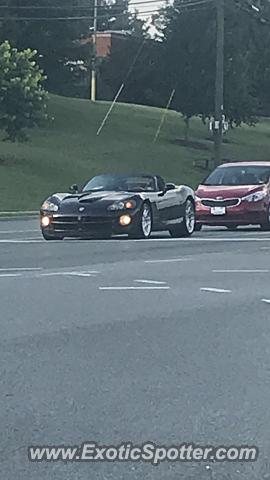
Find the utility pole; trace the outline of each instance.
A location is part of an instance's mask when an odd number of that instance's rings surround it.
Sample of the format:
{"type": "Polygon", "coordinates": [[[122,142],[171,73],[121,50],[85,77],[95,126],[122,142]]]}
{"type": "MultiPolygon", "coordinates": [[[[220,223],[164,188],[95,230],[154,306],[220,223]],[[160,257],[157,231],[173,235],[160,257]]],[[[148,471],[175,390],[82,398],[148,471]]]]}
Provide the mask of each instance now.
{"type": "Polygon", "coordinates": [[[94,16],[93,27],[92,44],[93,48],[92,61],[91,82],[91,101],[95,102],[96,100],[96,80],[97,52],[97,27],[98,5],[98,0],[94,0],[94,16]]]}
{"type": "Polygon", "coordinates": [[[215,166],[219,165],[221,161],[222,137],[223,133],[222,122],[223,118],[224,88],[224,19],[225,15],[224,10],[224,0],[216,0],[216,21],[217,25],[216,42],[216,70],[215,93],[215,110],[214,133],[214,156],[215,166]]]}

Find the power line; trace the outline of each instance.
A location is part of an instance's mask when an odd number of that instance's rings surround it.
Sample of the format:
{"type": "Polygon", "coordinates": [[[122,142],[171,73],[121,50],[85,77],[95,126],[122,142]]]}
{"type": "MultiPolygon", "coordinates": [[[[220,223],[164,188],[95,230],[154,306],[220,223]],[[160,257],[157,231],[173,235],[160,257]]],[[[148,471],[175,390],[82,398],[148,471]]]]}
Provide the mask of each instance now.
{"type": "Polygon", "coordinates": [[[213,8],[215,5],[214,0],[199,0],[197,1],[192,1],[184,2],[174,6],[175,5],[169,5],[168,7],[169,9],[173,9],[176,13],[187,13],[191,12],[204,10],[207,8],[213,8]]]}
{"type": "MultiPolygon", "coordinates": [[[[8,16],[4,17],[0,17],[0,21],[65,21],[77,20],[75,21],[84,20],[93,20],[95,16],[81,16],[59,17],[15,17],[8,16]]],[[[105,15],[99,15],[98,19],[107,18],[113,16],[117,18],[119,18],[128,14],[132,15],[136,15],[135,14],[135,12],[132,12],[128,11],[126,13],[122,14],[118,14],[114,15],[113,12],[110,12],[105,15]]],[[[136,13],[137,16],[148,14],[152,14],[159,13],[159,10],[149,10],[151,11],[140,12],[136,13]]]]}
{"type": "MultiPolygon", "coordinates": [[[[71,6],[73,5],[67,6],[35,6],[37,5],[29,6],[31,5],[23,6],[18,6],[0,5],[0,9],[17,10],[93,10],[93,6],[77,6],[79,5],[71,6]]],[[[143,0],[141,1],[137,1],[131,4],[127,5],[127,7],[131,7],[139,5],[143,5],[147,6],[149,4],[160,2],[166,2],[166,0],[143,0]]],[[[112,5],[106,4],[108,5],[100,5],[96,8],[101,9],[107,8],[112,10],[120,8],[124,8],[120,5],[112,5]]]]}
{"type": "MultiPolygon", "coordinates": [[[[0,21],[70,21],[93,20],[94,16],[83,15],[79,16],[61,16],[50,17],[46,16],[42,17],[16,16],[17,17],[9,16],[4,16],[0,17],[0,21]]],[[[176,8],[173,10],[180,12],[186,11],[187,12],[191,12],[201,10],[205,6],[211,6],[214,4],[214,0],[199,0],[195,1],[187,1],[183,2],[176,8]],[[201,8],[194,8],[197,6],[201,8]]],[[[128,10],[124,13],[113,15],[113,8],[112,11],[106,14],[97,16],[99,19],[106,18],[112,15],[117,18],[122,16],[131,15],[143,16],[147,15],[162,14],[162,9],[148,10],[150,11],[133,12],[128,10]]],[[[149,3],[155,0],[150,0],[147,2],[138,2],[137,4],[149,3]]],[[[137,5],[135,3],[131,5],[137,5]]]]}
{"type": "Polygon", "coordinates": [[[204,4],[211,3],[215,0],[189,0],[191,1],[187,1],[181,2],[174,7],[177,9],[188,8],[194,6],[198,6],[204,4]]]}
{"type": "Polygon", "coordinates": [[[116,103],[122,92],[125,87],[126,83],[130,76],[141,53],[145,44],[146,40],[147,39],[143,39],[143,40],[139,46],[139,47],[128,70],[126,75],[111,104],[97,131],[97,136],[99,136],[105,125],[116,103]]]}
{"type": "MultiPolygon", "coordinates": [[[[24,6],[4,5],[0,5],[0,9],[17,10],[93,10],[93,6],[77,6],[79,5],[71,6],[35,6],[37,5],[29,6],[31,5],[24,6]]],[[[180,4],[175,8],[188,8],[194,6],[200,5],[213,2],[214,0],[191,0],[185,1],[180,4]]],[[[164,3],[168,0],[143,0],[137,1],[132,3],[127,6],[130,8],[139,5],[144,6],[155,3],[159,2],[164,3]]],[[[122,5],[100,5],[96,8],[101,9],[105,9],[107,8],[113,11],[116,9],[122,9],[122,5]]]]}

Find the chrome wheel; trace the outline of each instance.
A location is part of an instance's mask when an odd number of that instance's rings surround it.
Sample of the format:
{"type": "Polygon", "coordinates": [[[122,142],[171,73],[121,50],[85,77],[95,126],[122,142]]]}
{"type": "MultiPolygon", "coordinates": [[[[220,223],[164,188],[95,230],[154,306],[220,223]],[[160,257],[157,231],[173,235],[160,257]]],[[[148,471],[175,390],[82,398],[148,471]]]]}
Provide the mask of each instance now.
{"type": "Polygon", "coordinates": [[[188,234],[192,234],[195,228],[195,209],[193,204],[191,200],[187,200],[186,204],[185,213],[185,219],[186,229],[188,233],[188,234]]]}
{"type": "Polygon", "coordinates": [[[152,219],[151,210],[148,204],[145,204],[143,207],[141,221],[141,227],[143,235],[146,238],[150,236],[152,228],[152,219]]]}

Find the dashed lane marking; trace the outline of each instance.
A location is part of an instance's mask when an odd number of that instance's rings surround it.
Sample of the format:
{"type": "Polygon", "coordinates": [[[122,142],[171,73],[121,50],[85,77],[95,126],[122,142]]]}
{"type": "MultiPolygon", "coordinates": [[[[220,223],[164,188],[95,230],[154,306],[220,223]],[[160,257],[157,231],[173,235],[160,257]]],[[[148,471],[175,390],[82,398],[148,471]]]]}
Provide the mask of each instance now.
{"type": "Polygon", "coordinates": [[[143,291],[156,290],[168,290],[171,288],[168,286],[124,286],[110,286],[108,287],[99,287],[99,290],[104,291],[114,291],[133,290],[139,290],[143,291]]]}
{"type": "Polygon", "coordinates": [[[222,293],[231,293],[231,290],[225,289],[221,289],[209,287],[201,287],[200,290],[205,292],[222,293]]]}

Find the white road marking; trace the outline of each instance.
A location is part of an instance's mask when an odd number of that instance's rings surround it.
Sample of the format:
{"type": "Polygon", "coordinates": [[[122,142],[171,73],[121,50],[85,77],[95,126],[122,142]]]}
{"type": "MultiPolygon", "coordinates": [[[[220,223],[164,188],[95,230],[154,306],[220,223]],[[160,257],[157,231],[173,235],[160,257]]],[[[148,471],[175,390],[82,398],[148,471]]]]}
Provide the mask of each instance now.
{"type": "Polygon", "coordinates": [[[10,220],[10,216],[14,216],[14,219],[15,221],[17,216],[17,219],[22,218],[22,216],[33,215],[32,219],[34,216],[39,214],[39,211],[1,211],[0,214],[1,214],[0,218],[4,215],[8,215],[10,220]]]}
{"type": "Polygon", "coordinates": [[[40,230],[36,229],[28,229],[24,230],[0,230],[0,235],[3,234],[14,234],[21,233],[19,234],[24,233],[28,233],[32,232],[31,233],[35,232],[36,233],[40,233],[40,230]]]}
{"type": "MultiPolygon", "coordinates": [[[[91,240],[91,242],[97,242],[101,243],[102,242],[110,243],[129,242],[127,243],[136,242],[193,242],[224,242],[222,241],[231,242],[253,242],[251,241],[259,242],[263,242],[270,241],[270,237],[259,238],[251,237],[236,237],[238,238],[232,237],[195,237],[187,238],[161,238],[139,239],[127,239],[123,238],[119,239],[95,240],[91,240]]],[[[79,241],[81,240],[76,240],[79,241]]]]}
{"type": "Polygon", "coordinates": [[[147,280],[141,279],[143,280],[138,279],[137,280],[133,280],[138,283],[153,284],[160,285],[164,285],[168,282],[161,281],[147,280]]]}
{"type": "Polygon", "coordinates": [[[23,275],[19,274],[14,274],[9,273],[5,274],[0,274],[0,278],[16,277],[20,277],[23,275]]]}
{"type": "MultiPolygon", "coordinates": [[[[193,238],[187,238],[173,239],[169,239],[167,240],[173,241],[185,241],[190,242],[194,241],[197,242],[201,241],[212,242],[224,242],[222,241],[231,242],[253,242],[251,241],[259,242],[270,241],[270,237],[264,238],[259,238],[251,237],[247,238],[243,237],[235,238],[230,238],[226,237],[222,238],[213,237],[209,238],[209,237],[204,238],[200,237],[201,238],[197,237],[193,238]]],[[[159,239],[161,240],[165,240],[167,239],[159,239]]]]}
{"type": "Polygon", "coordinates": [[[173,258],[171,259],[164,259],[146,260],[143,262],[147,263],[165,263],[180,262],[192,260],[192,258],[173,258]]]}
{"type": "Polygon", "coordinates": [[[111,287],[99,287],[99,290],[112,290],[110,291],[117,290],[167,290],[171,288],[168,286],[144,286],[146,287],[138,286],[139,287],[131,286],[126,286],[120,287],[122,286],[116,287],[118,286],[114,287],[113,286],[111,287]]]}
{"type": "Polygon", "coordinates": [[[94,273],[86,272],[49,272],[47,273],[43,273],[39,276],[72,276],[87,277],[91,277],[95,275],[94,273]]]}
{"type": "MultiPolygon", "coordinates": [[[[238,238],[218,238],[212,237],[210,238],[196,237],[194,238],[156,238],[144,240],[145,239],[121,239],[91,240],[91,243],[115,243],[126,242],[130,243],[135,242],[193,242],[270,242],[270,237],[258,238],[254,238],[250,237],[246,238],[242,237],[238,238]]],[[[0,239],[0,243],[5,244],[31,244],[40,243],[45,244],[46,242],[40,238],[35,239],[0,239]]],[[[63,242],[64,244],[71,243],[78,244],[76,243],[86,242],[86,240],[76,239],[72,240],[68,240],[63,242]]],[[[52,240],[49,244],[59,244],[63,245],[63,243],[56,240],[52,240]]]]}
{"type": "Polygon", "coordinates": [[[9,272],[28,271],[39,271],[43,269],[38,267],[28,268],[15,267],[13,268],[0,268],[0,272],[9,272]]]}
{"type": "Polygon", "coordinates": [[[255,270],[249,269],[226,269],[228,270],[224,269],[225,270],[219,269],[221,270],[212,270],[213,273],[267,273],[270,271],[267,269],[253,269],[255,270]]]}
{"type": "Polygon", "coordinates": [[[270,299],[261,299],[261,301],[265,303],[270,304],[270,299]]]}
{"type": "MultiPolygon", "coordinates": [[[[10,239],[0,239],[0,243],[7,244],[29,244],[40,243],[44,243],[44,240],[40,239],[32,240],[28,240],[10,239]]],[[[57,241],[52,241],[49,243],[60,243],[57,241]]]]}
{"type": "Polygon", "coordinates": [[[222,289],[207,287],[201,287],[200,290],[203,291],[207,292],[222,293],[231,293],[231,290],[226,289],[222,289]]]}

